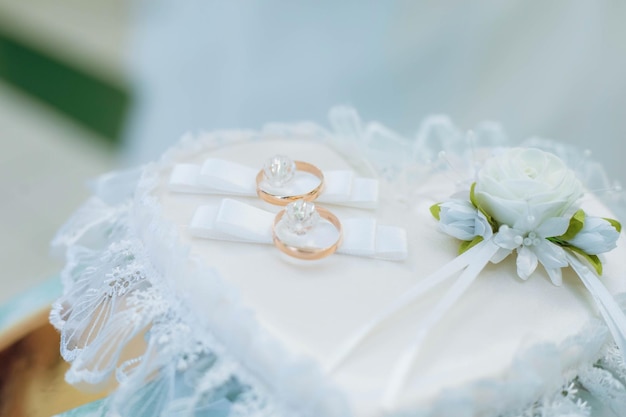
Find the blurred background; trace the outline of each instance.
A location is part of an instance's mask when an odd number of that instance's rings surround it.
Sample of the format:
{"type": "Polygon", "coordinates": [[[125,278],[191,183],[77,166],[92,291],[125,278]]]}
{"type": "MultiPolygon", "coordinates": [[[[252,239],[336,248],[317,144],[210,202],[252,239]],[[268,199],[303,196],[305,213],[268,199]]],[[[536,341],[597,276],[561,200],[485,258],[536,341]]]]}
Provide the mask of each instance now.
{"type": "Polygon", "coordinates": [[[266,122],[312,120],[325,125],[328,109],[335,104],[348,104],[357,108],[365,120],[377,120],[411,138],[426,115],[448,113],[461,129],[470,129],[482,120],[500,120],[514,144],[534,134],[587,148],[605,164],[611,176],[626,183],[626,10],[626,2],[563,0],[549,2],[430,0],[288,2],[283,0],[249,1],[157,0],[0,0],[0,302],[58,272],[61,263],[50,258],[47,246],[57,228],[88,195],[86,181],[101,172],[153,159],[187,130],[225,128],[258,128],[266,122]]]}

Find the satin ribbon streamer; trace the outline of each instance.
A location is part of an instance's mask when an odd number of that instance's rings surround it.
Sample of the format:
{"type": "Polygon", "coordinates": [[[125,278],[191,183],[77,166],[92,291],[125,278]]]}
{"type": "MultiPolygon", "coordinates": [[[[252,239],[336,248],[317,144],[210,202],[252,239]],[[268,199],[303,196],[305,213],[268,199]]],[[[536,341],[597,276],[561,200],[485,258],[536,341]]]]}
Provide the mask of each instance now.
{"type": "MultiPolygon", "coordinates": [[[[480,243],[419,282],[412,288],[381,311],[345,341],[327,364],[326,371],[331,373],[344,363],[366,338],[388,319],[436,286],[442,283],[459,271],[463,271],[444,295],[414,331],[415,337],[402,353],[393,368],[389,382],[383,396],[381,406],[386,409],[392,409],[406,383],[423,342],[430,331],[467,290],[487,264],[495,257],[502,258],[502,250],[492,238],[480,243]]],[[[615,300],[597,276],[572,253],[567,253],[567,260],[593,297],[603,318],[623,356],[626,361],[626,316],[615,300]]]]}

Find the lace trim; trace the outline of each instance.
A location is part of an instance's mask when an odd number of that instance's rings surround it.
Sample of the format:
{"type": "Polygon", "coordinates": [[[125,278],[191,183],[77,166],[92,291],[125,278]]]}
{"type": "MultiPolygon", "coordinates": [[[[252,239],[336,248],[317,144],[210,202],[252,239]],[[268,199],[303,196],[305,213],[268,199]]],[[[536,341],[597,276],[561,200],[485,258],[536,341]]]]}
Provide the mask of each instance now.
{"type": "MultiPolygon", "coordinates": [[[[235,142],[257,140],[268,135],[301,136],[329,143],[364,171],[370,171],[407,190],[414,181],[454,163],[455,168],[473,169],[471,155],[476,148],[504,146],[506,139],[498,125],[491,123],[480,124],[470,142],[444,117],[434,117],[424,121],[415,141],[408,141],[375,122],[364,126],[353,109],[337,108],[330,111],[334,134],[311,124],[267,126],[262,132],[232,131],[183,137],[179,145],[166,153],[160,161],[137,170],[104,176],[94,184],[95,196],[85,203],[58,233],[52,247],[66,252],[67,264],[61,275],[66,292],[54,305],[49,319],[61,333],[61,355],[72,364],[66,378],[70,383],[106,386],[116,380],[119,386],[108,402],[114,413],[125,416],[192,414],[196,412],[221,411],[236,416],[350,416],[344,396],[326,380],[314,362],[292,356],[258,326],[252,314],[244,308],[237,293],[222,281],[216,272],[188,256],[190,249],[180,245],[173,225],[164,224],[153,192],[158,183],[158,173],[185,155],[235,142]],[[212,306],[212,314],[198,318],[194,305],[212,306]],[[272,370],[273,374],[261,374],[259,365],[272,370]]],[[[613,347],[604,347],[608,332],[599,321],[558,347],[542,345],[520,355],[506,380],[481,381],[458,390],[443,393],[433,405],[416,415],[463,415],[550,416],[567,409],[573,415],[589,416],[589,406],[576,395],[581,387],[615,408],[623,406],[626,396],[626,367],[613,347]]],[[[569,147],[533,139],[532,146],[546,147],[573,163],[582,178],[596,190],[608,189],[606,203],[614,209],[623,197],[609,183],[600,166],[580,157],[569,147]]],[[[414,408],[405,412],[415,416],[414,408]]]]}

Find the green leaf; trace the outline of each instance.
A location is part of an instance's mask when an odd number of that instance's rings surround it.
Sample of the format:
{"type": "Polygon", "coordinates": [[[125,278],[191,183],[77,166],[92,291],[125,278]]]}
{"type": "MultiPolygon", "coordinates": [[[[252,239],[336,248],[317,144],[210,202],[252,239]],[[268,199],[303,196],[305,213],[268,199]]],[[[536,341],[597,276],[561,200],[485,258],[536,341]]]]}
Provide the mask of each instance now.
{"type": "Polygon", "coordinates": [[[475,192],[476,182],[473,182],[470,188],[470,202],[478,209],[479,209],[479,205],[478,204],[475,196],[475,192]]]}
{"type": "Polygon", "coordinates": [[[614,219],[609,218],[605,218],[603,219],[607,221],[618,231],[616,232],[621,233],[622,227],[621,223],[618,221],[614,219]]]}
{"type": "Polygon", "coordinates": [[[571,217],[567,231],[562,235],[558,237],[559,240],[566,241],[572,240],[582,229],[584,227],[585,215],[583,209],[579,210],[571,217]]]}
{"type": "Polygon", "coordinates": [[[489,213],[487,212],[479,205],[475,196],[475,192],[476,182],[473,182],[470,188],[470,200],[471,204],[479,210],[486,218],[489,224],[491,225],[493,232],[497,231],[499,226],[489,213]]]}
{"type": "Polygon", "coordinates": [[[439,203],[432,205],[430,208],[430,212],[435,219],[439,221],[440,219],[441,206],[440,208],[441,203],[439,203]]]}
{"type": "Polygon", "coordinates": [[[484,240],[485,239],[481,236],[476,236],[473,240],[469,241],[463,241],[459,248],[459,255],[464,253],[465,252],[478,244],[484,240]]]}
{"type": "Polygon", "coordinates": [[[592,265],[598,275],[601,276],[603,272],[603,267],[602,263],[600,259],[597,255],[590,255],[586,253],[581,249],[573,246],[569,246],[568,248],[582,257],[586,260],[592,265]]]}

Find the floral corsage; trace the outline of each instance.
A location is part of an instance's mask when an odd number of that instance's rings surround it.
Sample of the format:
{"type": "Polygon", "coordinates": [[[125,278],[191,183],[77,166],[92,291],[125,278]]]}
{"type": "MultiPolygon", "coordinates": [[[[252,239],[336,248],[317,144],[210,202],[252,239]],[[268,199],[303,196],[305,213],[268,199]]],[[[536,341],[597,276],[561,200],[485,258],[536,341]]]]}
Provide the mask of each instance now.
{"type": "Polygon", "coordinates": [[[620,223],[615,219],[595,217],[580,209],[579,202],[583,194],[583,187],[574,174],[558,156],[533,148],[511,148],[498,155],[487,160],[477,174],[477,178],[467,193],[467,199],[453,199],[431,206],[431,212],[438,221],[440,230],[462,241],[460,254],[490,238],[500,249],[493,258],[491,262],[499,262],[513,252],[517,251],[517,273],[520,278],[527,279],[541,263],[556,286],[562,283],[562,268],[569,266],[567,252],[573,253],[585,259],[598,274],[602,275],[602,263],[598,255],[615,248],[621,229],[620,223]]]}
{"type": "Polygon", "coordinates": [[[462,296],[489,263],[498,263],[517,251],[517,275],[526,281],[541,262],[554,285],[562,285],[562,268],[570,266],[591,294],[616,343],[626,361],[626,316],[610,293],[597,276],[602,273],[602,264],[598,255],[615,248],[621,231],[620,222],[587,214],[579,204],[585,188],[561,159],[554,155],[535,148],[510,148],[488,159],[478,172],[474,183],[461,193],[457,193],[450,200],[431,206],[431,212],[438,221],[440,230],[462,241],[458,256],[418,282],[346,341],[332,363],[332,367],[342,362],[376,327],[441,283],[455,277],[453,282],[414,330],[414,336],[393,367],[389,384],[383,398],[384,404],[394,404],[408,380],[413,363],[427,334],[462,296]]]}

